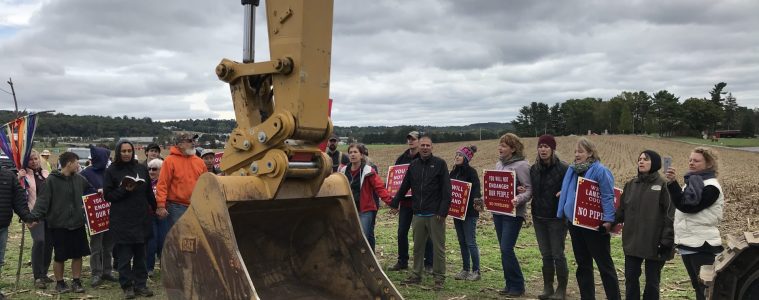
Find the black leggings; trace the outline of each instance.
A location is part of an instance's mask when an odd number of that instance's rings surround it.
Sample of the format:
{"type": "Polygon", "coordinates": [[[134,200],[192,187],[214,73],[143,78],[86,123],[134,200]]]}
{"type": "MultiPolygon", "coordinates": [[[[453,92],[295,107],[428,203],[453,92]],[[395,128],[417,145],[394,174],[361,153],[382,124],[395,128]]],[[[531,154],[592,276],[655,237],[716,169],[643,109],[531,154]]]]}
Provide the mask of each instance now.
{"type": "Polygon", "coordinates": [[[691,283],[696,293],[697,300],[701,300],[705,299],[705,294],[706,286],[700,283],[699,278],[699,274],[701,266],[714,264],[715,258],[715,254],[709,253],[699,252],[692,254],[682,255],[682,259],[691,281],[691,283]]]}

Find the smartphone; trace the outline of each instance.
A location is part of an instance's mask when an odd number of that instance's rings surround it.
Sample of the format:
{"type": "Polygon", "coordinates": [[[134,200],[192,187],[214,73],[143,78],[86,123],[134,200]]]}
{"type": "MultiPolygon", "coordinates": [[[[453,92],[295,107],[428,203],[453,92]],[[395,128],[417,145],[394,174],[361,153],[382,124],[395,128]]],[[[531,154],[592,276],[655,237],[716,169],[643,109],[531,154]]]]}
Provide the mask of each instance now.
{"type": "Polygon", "coordinates": [[[666,157],[663,157],[663,169],[661,169],[665,172],[671,167],[672,163],[672,157],[668,156],[664,156],[666,157]]]}

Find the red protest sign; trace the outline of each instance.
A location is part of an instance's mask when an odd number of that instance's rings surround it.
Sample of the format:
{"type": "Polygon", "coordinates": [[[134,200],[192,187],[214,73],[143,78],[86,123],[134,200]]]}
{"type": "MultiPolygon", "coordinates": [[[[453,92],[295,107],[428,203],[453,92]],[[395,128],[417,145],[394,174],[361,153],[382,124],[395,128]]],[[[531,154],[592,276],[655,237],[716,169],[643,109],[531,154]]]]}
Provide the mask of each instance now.
{"type": "MultiPolygon", "coordinates": [[[[594,230],[598,230],[598,228],[603,222],[603,209],[601,201],[601,194],[599,185],[596,181],[581,177],[578,177],[575,199],[573,223],[576,226],[594,230]]],[[[619,203],[622,189],[614,188],[614,203],[615,209],[619,207],[619,203]]]]}
{"type": "Polygon", "coordinates": [[[468,182],[452,179],[451,180],[451,188],[452,192],[451,203],[449,209],[448,215],[452,217],[457,219],[464,220],[467,212],[468,202],[472,184],[468,182]]]}
{"type": "Polygon", "coordinates": [[[224,153],[223,151],[221,152],[215,153],[214,160],[214,167],[215,169],[219,169],[220,167],[220,163],[224,153]]]}
{"type": "MultiPolygon", "coordinates": [[[[387,174],[387,178],[386,183],[387,187],[386,188],[391,197],[394,197],[400,187],[402,183],[406,173],[409,167],[409,164],[398,165],[390,166],[387,174]]],[[[412,195],[410,188],[406,195],[407,197],[412,195]]]]}
{"type": "Polygon", "coordinates": [[[88,227],[90,230],[90,235],[92,235],[108,231],[109,227],[109,216],[111,203],[104,200],[102,194],[94,193],[82,197],[84,205],[86,219],[88,223],[88,227]]]}
{"type": "Polygon", "coordinates": [[[512,202],[516,197],[516,173],[511,171],[484,170],[484,203],[487,210],[491,212],[515,216],[515,210],[512,202]]]}

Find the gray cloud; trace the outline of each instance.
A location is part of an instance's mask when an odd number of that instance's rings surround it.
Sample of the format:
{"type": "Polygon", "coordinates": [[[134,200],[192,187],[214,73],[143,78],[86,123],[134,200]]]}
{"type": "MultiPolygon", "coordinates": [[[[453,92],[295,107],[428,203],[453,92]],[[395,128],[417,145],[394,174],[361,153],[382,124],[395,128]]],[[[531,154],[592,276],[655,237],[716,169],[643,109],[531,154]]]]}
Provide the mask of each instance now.
{"type": "MultiPolygon", "coordinates": [[[[713,85],[723,80],[742,106],[759,107],[759,20],[753,15],[759,8],[757,1],[635,1],[631,2],[587,1],[514,1],[492,0],[466,1],[355,1],[339,0],[335,1],[331,93],[334,103],[333,119],[336,125],[459,124],[513,120],[521,106],[535,100],[551,104],[571,98],[590,97],[610,98],[625,90],[655,92],[664,88],[682,98],[706,96],[713,85]]],[[[212,70],[222,58],[241,59],[242,9],[238,1],[133,1],[37,0],[0,2],[0,77],[14,77],[21,107],[36,110],[51,109],[67,113],[146,117],[155,119],[232,118],[232,103],[227,85],[217,79],[212,70]]],[[[268,51],[263,11],[259,9],[257,21],[257,60],[267,59],[268,51]]]]}

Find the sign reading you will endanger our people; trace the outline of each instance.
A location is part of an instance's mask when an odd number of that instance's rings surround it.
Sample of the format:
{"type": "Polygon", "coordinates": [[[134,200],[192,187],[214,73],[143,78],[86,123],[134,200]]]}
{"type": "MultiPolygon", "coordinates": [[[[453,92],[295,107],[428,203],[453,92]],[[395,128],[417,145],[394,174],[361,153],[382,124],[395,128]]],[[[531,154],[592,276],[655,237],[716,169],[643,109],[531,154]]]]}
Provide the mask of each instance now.
{"type": "Polygon", "coordinates": [[[91,235],[93,235],[108,231],[109,227],[109,216],[111,203],[104,200],[102,194],[98,193],[93,193],[82,197],[88,226],[91,235]]]}
{"type": "MultiPolygon", "coordinates": [[[[598,228],[603,222],[603,211],[600,188],[598,182],[582,177],[578,177],[574,210],[573,224],[576,226],[594,230],[598,230],[598,228]]],[[[619,207],[622,190],[614,187],[614,204],[615,210],[619,207]]],[[[615,228],[615,232],[621,228],[615,228]]]]}
{"type": "MultiPolygon", "coordinates": [[[[406,173],[409,167],[409,164],[403,164],[397,165],[390,166],[387,175],[386,188],[391,197],[394,197],[400,187],[402,183],[406,173]]],[[[409,197],[413,194],[410,188],[405,196],[409,197]]]]}
{"type": "Polygon", "coordinates": [[[468,182],[452,179],[451,180],[451,189],[452,193],[451,202],[449,209],[448,215],[454,218],[461,220],[465,220],[468,206],[469,197],[471,189],[472,184],[468,182]]]}
{"type": "Polygon", "coordinates": [[[484,170],[484,203],[486,210],[491,212],[515,216],[515,209],[512,201],[516,198],[516,173],[511,171],[484,170]]]}

